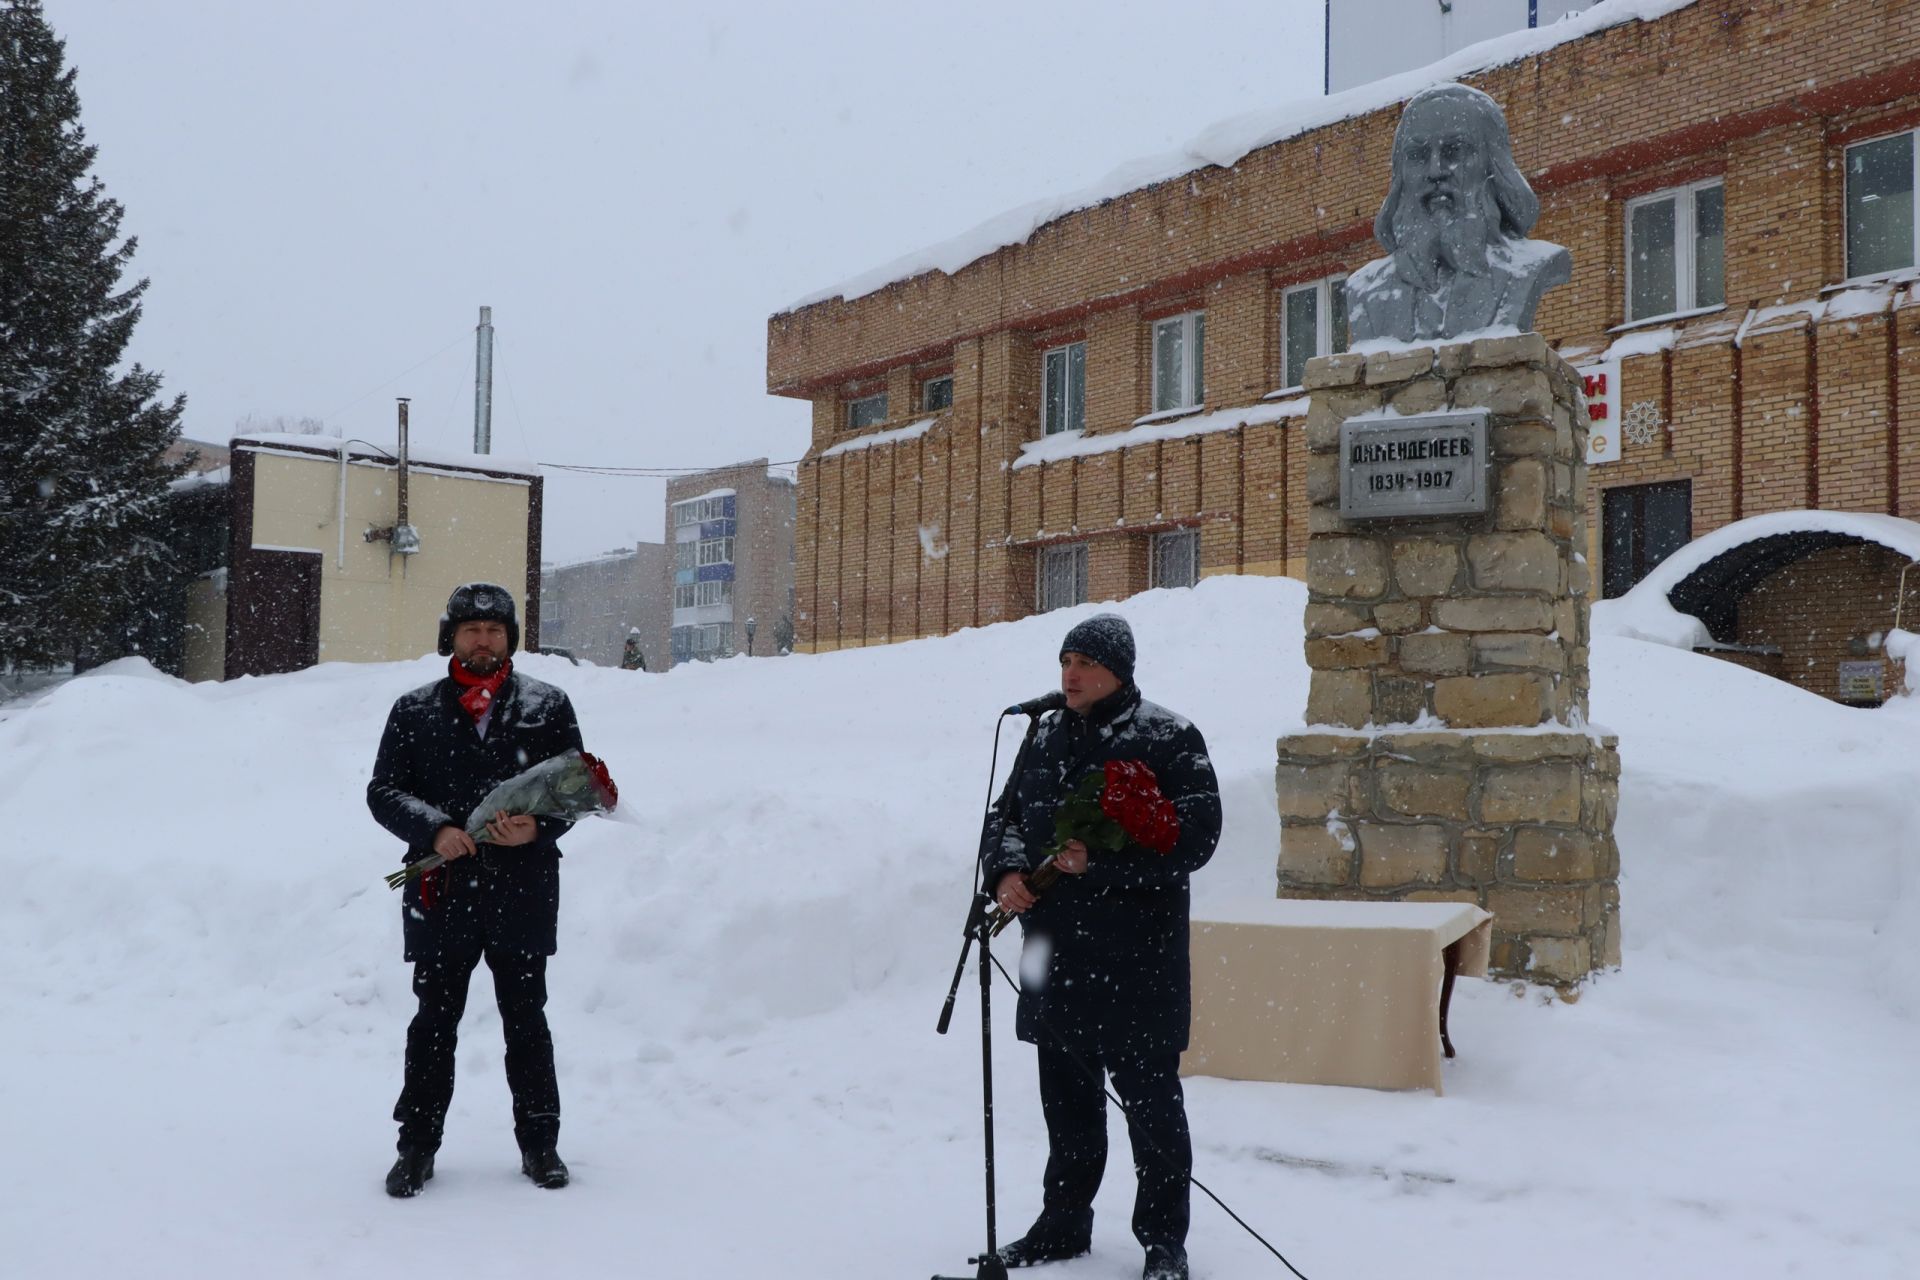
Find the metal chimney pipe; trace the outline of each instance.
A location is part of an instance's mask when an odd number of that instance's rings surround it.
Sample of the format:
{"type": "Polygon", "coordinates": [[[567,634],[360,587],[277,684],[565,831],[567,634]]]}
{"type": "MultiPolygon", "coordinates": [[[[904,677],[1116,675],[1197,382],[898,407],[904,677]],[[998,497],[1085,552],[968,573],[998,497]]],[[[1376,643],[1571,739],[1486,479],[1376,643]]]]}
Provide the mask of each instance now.
{"type": "Polygon", "coordinates": [[[479,321],[476,331],[476,370],[474,436],[474,453],[484,455],[490,453],[491,433],[493,343],[493,329],[490,306],[481,306],[479,310],[479,321]]]}
{"type": "Polygon", "coordinates": [[[397,425],[398,485],[396,529],[408,525],[409,425],[408,420],[410,397],[397,397],[398,420],[397,425]]]}

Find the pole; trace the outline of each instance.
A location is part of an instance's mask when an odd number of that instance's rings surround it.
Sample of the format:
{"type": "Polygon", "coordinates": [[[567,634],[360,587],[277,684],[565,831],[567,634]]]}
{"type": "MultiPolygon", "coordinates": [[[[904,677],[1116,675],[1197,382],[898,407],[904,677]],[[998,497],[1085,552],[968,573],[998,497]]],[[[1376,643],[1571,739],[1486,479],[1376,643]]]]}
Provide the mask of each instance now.
{"type": "Polygon", "coordinates": [[[396,530],[408,524],[409,423],[408,422],[410,397],[397,397],[397,414],[398,488],[396,530]]]}
{"type": "Polygon", "coordinates": [[[493,342],[493,328],[490,306],[481,306],[479,310],[479,322],[476,329],[476,368],[474,434],[474,453],[483,455],[490,454],[491,428],[493,342]]]}

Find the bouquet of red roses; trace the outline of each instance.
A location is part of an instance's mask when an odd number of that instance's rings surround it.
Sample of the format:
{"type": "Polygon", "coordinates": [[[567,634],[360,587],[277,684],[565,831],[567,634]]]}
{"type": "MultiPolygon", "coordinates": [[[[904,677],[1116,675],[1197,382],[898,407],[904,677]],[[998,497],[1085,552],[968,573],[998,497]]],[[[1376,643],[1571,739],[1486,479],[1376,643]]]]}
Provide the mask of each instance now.
{"type": "MultiPolygon", "coordinates": [[[[613,812],[619,795],[604,763],[589,753],[571,748],[495,786],[472,812],[465,831],[477,843],[490,843],[487,822],[500,815],[528,815],[576,821],[588,816],[613,812]]],[[[384,877],[389,888],[396,888],[441,866],[448,859],[436,852],[384,877]]]]}
{"type": "MultiPolygon", "coordinates": [[[[1092,852],[1115,853],[1130,842],[1161,854],[1170,853],[1179,841],[1179,821],[1176,807],[1162,794],[1155,774],[1142,760],[1115,760],[1081,777],[1055,814],[1055,841],[1039,866],[1027,875],[1028,886],[1037,896],[1053,886],[1062,874],[1055,865],[1055,859],[1069,841],[1078,839],[1092,852]]],[[[997,906],[989,915],[992,936],[997,936],[1015,916],[997,906]]]]}

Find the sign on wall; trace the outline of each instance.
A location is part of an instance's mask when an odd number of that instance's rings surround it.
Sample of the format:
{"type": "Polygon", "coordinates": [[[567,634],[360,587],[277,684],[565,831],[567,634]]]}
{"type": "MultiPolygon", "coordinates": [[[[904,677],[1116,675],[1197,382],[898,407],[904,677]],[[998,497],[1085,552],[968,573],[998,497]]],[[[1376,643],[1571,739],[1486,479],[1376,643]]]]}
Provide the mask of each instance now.
{"type": "Polygon", "coordinates": [[[1340,436],[1340,517],[1352,520],[1484,513],[1487,509],[1489,482],[1488,417],[1485,409],[1384,419],[1351,420],[1342,424],[1340,436]]]}
{"type": "Polygon", "coordinates": [[[1582,376],[1587,404],[1588,430],[1586,461],[1590,465],[1619,461],[1621,457],[1622,404],[1621,397],[1621,361],[1613,360],[1583,367],[1576,371],[1582,376]]]}

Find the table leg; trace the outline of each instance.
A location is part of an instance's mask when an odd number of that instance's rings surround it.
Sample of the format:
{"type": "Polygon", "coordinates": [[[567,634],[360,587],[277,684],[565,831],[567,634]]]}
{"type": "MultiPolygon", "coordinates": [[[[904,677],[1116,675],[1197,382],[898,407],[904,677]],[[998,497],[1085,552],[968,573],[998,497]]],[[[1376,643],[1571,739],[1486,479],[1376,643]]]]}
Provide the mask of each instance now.
{"type": "Polygon", "coordinates": [[[1459,965],[1459,951],[1460,943],[1456,941],[1443,949],[1444,974],[1439,1009],[1439,1030],[1445,1058],[1451,1059],[1457,1056],[1448,1031],[1448,1014],[1456,975],[1459,965]]]}

